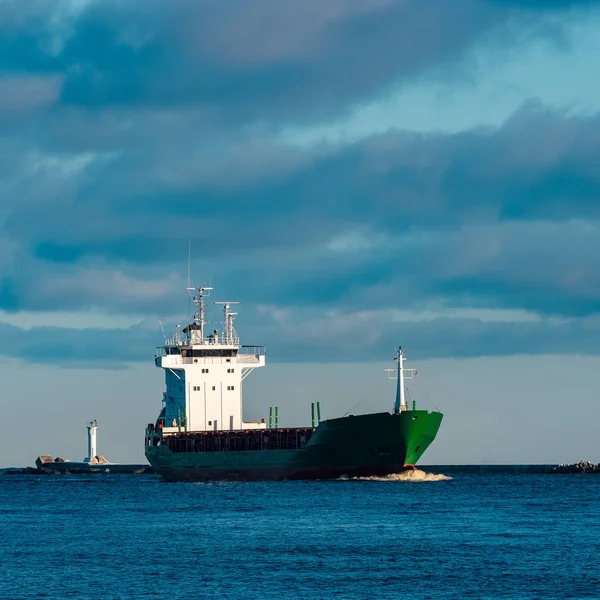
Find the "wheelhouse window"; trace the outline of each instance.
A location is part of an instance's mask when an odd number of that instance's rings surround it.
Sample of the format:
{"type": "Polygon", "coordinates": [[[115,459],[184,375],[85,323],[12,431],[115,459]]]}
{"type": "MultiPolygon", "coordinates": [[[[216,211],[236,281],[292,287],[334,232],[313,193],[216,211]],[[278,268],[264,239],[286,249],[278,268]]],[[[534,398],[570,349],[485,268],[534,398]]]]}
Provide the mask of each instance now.
{"type": "Polygon", "coordinates": [[[229,362],[231,357],[237,356],[238,350],[236,349],[206,349],[189,349],[183,351],[184,356],[197,357],[229,357],[229,362]]]}

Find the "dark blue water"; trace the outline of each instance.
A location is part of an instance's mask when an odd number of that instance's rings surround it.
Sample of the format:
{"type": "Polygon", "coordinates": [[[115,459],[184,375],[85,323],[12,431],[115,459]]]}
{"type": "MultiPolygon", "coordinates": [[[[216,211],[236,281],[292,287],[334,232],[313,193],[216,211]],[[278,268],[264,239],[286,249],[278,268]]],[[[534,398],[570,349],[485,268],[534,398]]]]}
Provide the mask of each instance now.
{"type": "Polygon", "coordinates": [[[423,599],[452,598],[600,598],[600,475],[479,475],[458,473],[450,481],[364,481],[185,484],[166,483],[153,476],[98,475],[92,476],[0,476],[0,598],[385,598],[423,599]]]}

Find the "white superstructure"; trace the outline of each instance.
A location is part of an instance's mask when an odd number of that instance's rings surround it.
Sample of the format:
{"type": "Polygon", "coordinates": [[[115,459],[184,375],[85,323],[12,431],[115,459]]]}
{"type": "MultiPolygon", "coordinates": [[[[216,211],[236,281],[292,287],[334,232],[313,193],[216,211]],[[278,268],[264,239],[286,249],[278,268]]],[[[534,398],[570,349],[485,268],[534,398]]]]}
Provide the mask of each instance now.
{"type": "Polygon", "coordinates": [[[159,417],[159,424],[164,433],[184,431],[234,430],[266,428],[266,423],[244,423],[242,405],[242,382],[253,369],[265,366],[265,347],[242,346],[233,324],[236,313],[229,309],[238,302],[215,302],[223,307],[223,321],[221,331],[214,329],[207,335],[207,329],[205,301],[212,287],[187,288],[194,293],[195,314],[192,322],[181,331],[178,326],[175,336],[165,341],[165,345],[157,349],[155,365],[165,370],[166,390],[163,397],[163,408],[159,417]]]}

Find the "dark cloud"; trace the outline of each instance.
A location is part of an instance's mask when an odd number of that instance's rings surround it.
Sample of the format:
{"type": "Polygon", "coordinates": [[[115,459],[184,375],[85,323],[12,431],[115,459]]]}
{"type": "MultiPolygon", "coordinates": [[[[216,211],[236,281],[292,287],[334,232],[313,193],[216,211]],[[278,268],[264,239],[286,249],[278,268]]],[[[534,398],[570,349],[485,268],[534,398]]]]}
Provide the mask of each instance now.
{"type": "Polygon", "coordinates": [[[184,276],[188,238],[201,264],[226,285],[240,280],[259,301],[300,305],[369,302],[385,308],[399,295],[412,308],[427,300],[467,305],[524,308],[545,313],[589,314],[597,310],[598,280],[597,250],[600,184],[595,163],[600,140],[600,117],[584,118],[548,111],[538,103],[528,103],[500,128],[451,134],[419,134],[397,131],[370,137],[351,145],[302,151],[279,144],[257,152],[256,142],[208,157],[212,169],[195,171],[185,160],[165,156],[157,139],[155,156],[134,145],[128,159],[112,158],[85,166],[85,158],[59,157],[36,166],[32,178],[20,176],[16,191],[21,201],[6,211],[5,232],[25,251],[22,259],[5,270],[3,308],[81,307],[96,301],[119,310],[162,312],[159,303],[169,303],[167,286],[148,297],[134,281],[168,281],[173,285],[184,276]],[[163,174],[178,170],[190,176],[182,191],[182,179],[166,180],[163,174]],[[239,174],[235,168],[246,159],[255,165],[253,172],[239,174]]]}
{"type": "MultiPolygon", "coordinates": [[[[240,297],[245,303],[291,309],[301,321],[314,311],[319,327],[331,326],[330,311],[351,315],[359,307],[378,312],[401,308],[416,311],[432,306],[523,310],[589,321],[599,310],[598,246],[600,181],[596,166],[600,137],[600,118],[549,110],[533,99],[500,127],[449,134],[393,130],[348,144],[324,144],[302,149],[283,139],[283,126],[338,117],[355,102],[368,101],[403,82],[470,76],[474,50],[486,44],[498,49],[543,36],[563,45],[571,43],[570,26],[595,3],[578,2],[330,0],[298,2],[276,0],[226,1],[46,3],[4,0],[0,7],[0,308],[10,312],[102,309],[106,312],[147,316],[180,314],[177,292],[185,286],[188,239],[193,247],[194,271],[203,283],[214,283],[222,297],[240,297]]],[[[540,351],[540,339],[550,348],[577,343],[549,320],[534,324],[508,326],[505,339],[497,323],[437,321],[441,349],[456,335],[452,352],[487,353],[488,341],[491,353],[503,353],[521,335],[521,351],[540,351]]],[[[117,345],[150,343],[143,330],[91,331],[87,347],[82,332],[36,331],[41,340],[58,333],[62,344],[56,353],[47,345],[24,347],[13,327],[5,335],[34,360],[46,354],[84,362],[94,355],[121,359],[117,345]]],[[[273,323],[261,327],[259,314],[250,314],[247,325],[260,341],[264,332],[279,356],[296,361],[303,355],[324,356],[346,339],[344,328],[331,330],[329,345],[273,323]]],[[[367,348],[376,353],[388,323],[378,318],[363,323],[374,331],[367,348]]],[[[406,324],[406,332],[429,344],[433,329],[421,324],[406,324]]]]}
{"type": "MultiPolygon", "coordinates": [[[[267,315],[263,315],[263,323],[241,328],[244,342],[266,344],[269,362],[337,362],[391,359],[394,343],[402,343],[413,361],[431,358],[532,354],[577,354],[600,355],[600,322],[594,318],[558,322],[546,321],[517,323],[484,321],[466,318],[443,318],[414,322],[392,322],[389,313],[339,314],[334,318],[313,319],[303,324],[277,324],[267,315]]],[[[2,353],[6,356],[40,364],[78,365],[88,368],[109,366],[119,368],[135,362],[153,363],[153,349],[163,343],[159,325],[146,322],[127,329],[72,329],[53,327],[35,327],[29,330],[2,324],[0,330],[4,342],[2,353]]]]}
{"type": "Polygon", "coordinates": [[[52,327],[36,327],[25,331],[18,327],[0,323],[0,334],[6,345],[3,355],[39,364],[64,364],[83,363],[87,368],[104,367],[110,363],[113,367],[121,363],[153,360],[153,348],[161,344],[160,329],[158,334],[147,324],[139,325],[126,329],[95,329],[90,322],[90,329],[76,329],[52,327]]]}
{"type": "Polygon", "coordinates": [[[389,360],[393,354],[394,343],[401,343],[413,361],[432,358],[491,356],[529,354],[569,354],[574,353],[597,355],[600,351],[600,324],[597,318],[552,322],[544,320],[537,322],[486,322],[478,319],[460,318],[441,318],[416,322],[389,322],[384,314],[363,321],[354,315],[347,315],[349,326],[355,319],[355,327],[349,327],[345,334],[336,336],[335,341],[327,337],[327,320],[323,321],[321,329],[315,321],[313,335],[305,336],[286,337],[283,330],[268,346],[270,359],[303,362],[337,362],[369,360],[389,360]],[[378,332],[372,336],[371,331],[378,332]]]}
{"type": "Polygon", "coordinates": [[[0,70],[58,73],[65,77],[61,97],[63,104],[96,108],[110,106],[163,106],[198,104],[213,107],[224,123],[279,119],[312,120],[339,114],[348,105],[371,98],[396,83],[435,71],[437,76],[457,74],[465,52],[488,32],[497,44],[539,34],[565,41],[568,11],[574,8],[586,9],[590,2],[519,2],[484,0],[422,1],[372,0],[306,0],[300,4],[293,0],[272,0],[211,2],[191,0],[167,3],[151,0],[143,3],[93,2],[77,9],[73,2],[44,3],[7,0],[0,7],[0,25],[8,33],[0,37],[0,70]]]}

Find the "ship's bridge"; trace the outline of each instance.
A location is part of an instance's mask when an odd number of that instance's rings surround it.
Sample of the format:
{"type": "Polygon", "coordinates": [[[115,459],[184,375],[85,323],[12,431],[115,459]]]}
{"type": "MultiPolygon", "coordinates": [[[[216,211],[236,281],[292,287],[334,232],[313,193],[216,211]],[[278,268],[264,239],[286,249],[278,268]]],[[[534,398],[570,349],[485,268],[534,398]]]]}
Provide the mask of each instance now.
{"type": "Polygon", "coordinates": [[[164,369],[166,390],[163,399],[163,408],[159,422],[164,434],[180,431],[234,430],[266,427],[264,423],[245,423],[242,418],[242,381],[255,369],[266,365],[266,352],[264,346],[242,346],[233,324],[236,313],[229,309],[238,302],[214,302],[223,306],[223,327],[221,331],[214,329],[209,333],[205,316],[204,298],[210,288],[195,288],[198,294],[193,298],[197,308],[192,322],[180,330],[179,326],[171,338],[165,339],[165,345],[157,348],[155,359],[156,366],[164,369]]]}
{"type": "Polygon", "coordinates": [[[172,368],[182,365],[190,365],[215,362],[231,362],[232,358],[237,364],[255,367],[265,366],[266,350],[264,346],[213,344],[205,346],[200,345],[186,346],[162,346],[156,348],[155,363],[157,367],[166,368],[172,368]]]}

